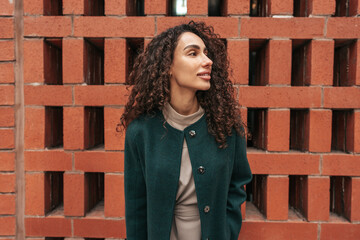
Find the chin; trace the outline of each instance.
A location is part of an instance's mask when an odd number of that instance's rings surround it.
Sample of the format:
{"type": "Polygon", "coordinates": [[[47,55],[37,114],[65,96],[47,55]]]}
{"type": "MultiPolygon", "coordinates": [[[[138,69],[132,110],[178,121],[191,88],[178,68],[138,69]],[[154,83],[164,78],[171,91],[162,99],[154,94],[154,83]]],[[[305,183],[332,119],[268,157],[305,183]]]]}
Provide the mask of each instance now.
{"type": "Polygon", "coordinates": [[[206,84],[198,87],[198,90],[202,91],[206,91],[210,89],[211,86],[210,83],[208,84],[206,84]]]}

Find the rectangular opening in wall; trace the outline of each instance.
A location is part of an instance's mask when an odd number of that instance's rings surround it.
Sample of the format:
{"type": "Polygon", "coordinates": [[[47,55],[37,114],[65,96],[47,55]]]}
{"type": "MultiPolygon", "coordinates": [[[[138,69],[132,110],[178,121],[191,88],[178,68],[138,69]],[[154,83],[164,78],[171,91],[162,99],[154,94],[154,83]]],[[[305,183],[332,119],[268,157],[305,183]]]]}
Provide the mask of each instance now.
{"type": "Polygon", "coordinates": [[[268,13],[268,0],[250,0],[250,17],[265,17],[269,16],[268,13]]]}
{"type": "Polygon", "coordinates": [[[104,38],[84,38],[84,73],[85,83],[89,85],[104,85],[104,38]]]}
{"type": "Polygon", "coordinates": [[[309,123],[309,111],[306,109],[291,109],[290,112],[290,149],[295,150],[303,151],[307,151],[308,149],[309,137],[308,129],[309,123]]]}
{"type": "Polygon", "coordinates": [[[333,81],[333,86],[350,86],[355,85],[356,77],[356,63],[357,59],[356,48],[356,40],[335,40],[334,58],[333,81]]]}
{"type": "Polygon", "coordinates": [[[45,240],[63,240],[66,238],[62,237],[45,237],[45,240]]]}
{"type": "Polygon", "coordinates": [[[44,0],[43,3],[43,8],[44,10],[43,15],[48,16],[64,15],[63,14],[62,10],[63,8],[62,4],[63,6],[62,0],[44,0]]]}
{"type": "Polygon", "coordinates": [[[331,15],[334,17],[348,17],[349,15],[349,6],[350,2],[354,2],[356,1],[344,0],[338,0],[334,1],[336,2],[335,14],[331,15]]]}
{"type": "Polygon", "coordinates": [[[105,15],[104,6],[104,0],[84,0],[84,15],[87,16],[103,16],[105,15]]]}
{"type": "MultiPolygon", "coordinates": [[[[302,217],[305,216],[305,204],[307,204],[306,199],[304,199],[307,193],[306,192],[306,188],[305,183],[307,176],[291,175],[289,177],[289,216],[294,215],[300,218],[304,218],[302,217]]],[[[295,216],[288,218],[291,219],[295,216]]]]}
{"type": "Polygon", "coordinates": [[[54,107],[46,106],[45,109],[45,147],[48,148],[62,147],[63,145],[63,107],[54,107]]]}
{"type": "Polygon", "coordinates": [[[262,149],[266,149],[266,128],[267,114],[267,110],[262,108],[248,108],[247,124],[249,130],[249,134],[247,138],[247,146],[262,149]]]}
{"type": "Polygon", "coordinates": [[[253,39],[249,40],[249,85],[258,86],[264,86],[268,84],[268,80],[266,76],[266,49],[268,45],[268,40],[264,39],[253,39]]]}
{"type": "Polygon", "coordinates": [[[45,172],[45,214],[63,215],[63,172],[45,172]]]}
{"type": "Polygon", "coordinates": [[[85,173],[85,207],[87,214],[87,215],[92,213],[93,212],[99,212],[99,211],[103,212],[104,210],[104,173],[97,172],[93,172],[91,173],[85,173]]]}
{"type": "Polygon", "coordinates": [[[187,13],[187,0],[166,0],[169,1],[168,4],[169,9],[168,10],[168,15],[173,16],[185,16],[187,13]]]}
{"type": "Polygon", "coordinates": [[[144,0],[126,0],[126,15],[129,16],[145,16],[144,11],[144,0]]]}
{"type": "Polygon", "coordinates": [[[311,42],[311,40],[295,39],[296,40],[292,40],[292,57],[291,80],[291,85],[294,86],[309,86],[310,84],[310,80],[311,74],[310,76],[311,59],[309,43],[311,42]]]}
{"type": "Polygon", "coordinates": [[[308,0],[294,0],[293,5],[293,16],[296,17],[308,17],[309,15],[309,4],[308,0]]]}
{"type": "Polygon", "coordinates": [[[84,138],[85,148],[87,149],[96,148],[94,147],[100,148],[104,146],[104,108],[102,107],[85,107],[84,110],[84,114],[85,114],[84,118],[85,122],[84,126],[85,126],[84,138]]]}
{"type": "Polygon", "coordinates": [[[332,134],[331,149],[334,151],[340,151],[350,153],[348,152],[352,151],[353,145],[353,138],[354,128],[353,123],[354,125],[353,118],[353,110],[349,109],[345,110],[333,110],[332,115],[332,134]]]}
{"type": "Polygon", "coordinates": [[[129,75],[132,70],[132,68],[138,55],[144,51],[144,39],[142,38],[129,38],[127,39],[126,40],[126,56],[127,60],[126,71],[126,83],[129,83],[128,78],[129,75]]]}
{"type": "Polygon", "coordinates": [[[227,14],[226,4],[226,0],[208,0],[208,16],[226,16],[227,14]]]}
{"type": "Polygon", "coordinates": [[[59,85],[63,84],[62,77],[62,39],[60,38],[45,38],[44,43],[44,83],[50,85],[59,85]]]}
{"type": "Polygon", "coordinates": [[[349,220],[350,218],[349,213],[350,213],[349,209],[351,206],[351,178],[346,176],[331,176],[330,179],[330,217],[341,217],[345,218],[349,220]]]}
{"type": "Polygon", "coordinates": [[[264,218],[265,208],[265,197],[266,181],[267,175],[264,175],[254,174],[251,182],[246,185],[247,200],[246,206],[246,210],[250,212],[252,216],[253,215],[257,215],[261,217],[262,218],[264,218]]]}

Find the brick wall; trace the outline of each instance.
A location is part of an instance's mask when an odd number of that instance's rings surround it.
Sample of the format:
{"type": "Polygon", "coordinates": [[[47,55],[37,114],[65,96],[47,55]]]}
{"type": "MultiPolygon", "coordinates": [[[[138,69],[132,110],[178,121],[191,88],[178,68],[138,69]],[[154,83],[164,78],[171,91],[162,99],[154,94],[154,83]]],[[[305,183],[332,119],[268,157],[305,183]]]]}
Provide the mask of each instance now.
{"type": "Polygon", "coordinates": [[[145,0],[143,16],[137,16],[134,1],[44,0],[0,0],[0,239],[125,239],[123,172],[123,157],[124,137],[115,131],[127,95],[126,80],[134,58],[154,36],[169,27],[192,19],[204,21],[215,29],[225,41],[233,70],[233,80],[244,117],[252,134],[248,139],[248,157],[254,176],[253,181],[247,185],[248,201],[243,205],[244,223],[239,239],[360,239],[360,92],[360,1],[298,0],[223,0],[220,16],[208,16],[208,0],[187,0],[188,17],[169,16],[168,0],[145,0]]]}

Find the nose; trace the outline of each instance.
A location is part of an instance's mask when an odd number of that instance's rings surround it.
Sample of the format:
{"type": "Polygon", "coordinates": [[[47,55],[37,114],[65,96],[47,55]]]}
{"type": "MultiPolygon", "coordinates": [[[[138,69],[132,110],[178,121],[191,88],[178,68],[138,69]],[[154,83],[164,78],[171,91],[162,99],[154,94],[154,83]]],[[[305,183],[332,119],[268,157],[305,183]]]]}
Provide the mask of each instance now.
{"type": "Polygon", "coordinates": [[[213,62],[208,56],[204,54],[203,61],[203,66],[206,67],[204,66],[208,67],[211,67],[213,63],[213,62]]]}

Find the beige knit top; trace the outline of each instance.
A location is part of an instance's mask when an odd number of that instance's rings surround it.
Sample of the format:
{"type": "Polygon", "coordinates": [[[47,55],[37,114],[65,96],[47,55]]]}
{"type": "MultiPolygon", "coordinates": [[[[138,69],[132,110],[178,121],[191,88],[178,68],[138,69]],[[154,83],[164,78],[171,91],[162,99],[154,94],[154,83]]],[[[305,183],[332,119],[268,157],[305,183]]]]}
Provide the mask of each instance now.
{"type": "MultiPolygon", "coordinates": [[[[176,197],[176,203],[174,211],[174,215],[172,224],[170,240],[201,240],[201,230],[200,217],[197,203],[197,199],[194,180],[192,172],[192,168],[186,142],[184,138],[179,181],[178,190],[176,197]]],[[[188,126],[199,120],[204,115],[204,109],[199,106],[198,112],[188,115],[182,115],[175,111],[169,103],[166,103],[163,109],[163,114],[166,121],[173,127],[182,131],[188,126]]]]}

